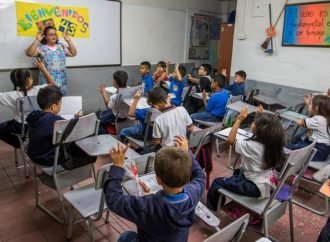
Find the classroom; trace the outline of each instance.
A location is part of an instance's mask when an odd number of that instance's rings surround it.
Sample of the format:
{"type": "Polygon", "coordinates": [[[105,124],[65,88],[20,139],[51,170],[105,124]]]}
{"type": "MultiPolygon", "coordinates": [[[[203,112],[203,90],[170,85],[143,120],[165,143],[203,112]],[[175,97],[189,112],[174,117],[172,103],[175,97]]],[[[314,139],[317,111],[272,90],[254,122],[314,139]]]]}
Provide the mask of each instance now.
{"type": "Polygon", "coordinates": [[[0,4],[0,183],[0,241],[12,242],[27,241],[41,242],[58,241],[178,241],[200,242],[231,241],[314,241],[321,242],[330,241],[329,199],[330,195],[330,87],[330,0],[108,0],[2,0],[0,4]]]}

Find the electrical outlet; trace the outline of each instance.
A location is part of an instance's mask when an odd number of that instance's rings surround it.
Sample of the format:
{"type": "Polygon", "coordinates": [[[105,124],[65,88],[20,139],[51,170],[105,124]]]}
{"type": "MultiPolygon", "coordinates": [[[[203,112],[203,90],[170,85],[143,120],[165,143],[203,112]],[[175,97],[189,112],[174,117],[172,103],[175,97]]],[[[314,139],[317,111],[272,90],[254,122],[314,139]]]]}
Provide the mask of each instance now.
{"type": "Polygon", "coordinates": [[[237,37],[238,40],[242,40],[246,39],[246,34],[244,33],[240,33],[242,34],[238,34],[237,37]]]}

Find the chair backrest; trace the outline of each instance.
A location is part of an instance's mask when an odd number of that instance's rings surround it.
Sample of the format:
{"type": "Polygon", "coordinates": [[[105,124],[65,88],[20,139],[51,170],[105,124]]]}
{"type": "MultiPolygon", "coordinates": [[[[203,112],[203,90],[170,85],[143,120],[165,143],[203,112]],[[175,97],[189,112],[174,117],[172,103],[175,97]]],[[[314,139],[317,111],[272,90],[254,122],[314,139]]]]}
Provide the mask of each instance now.
{"type": "Polygon", "coordinates": [[[157,108],[150,108],[150,109],[146,116],[145,120],[146,124],[146,128],[144,136],[144,144],[146,147],[146,143],[147,145],[149,135],[150,127],[152,127],[155,120],[161,113],[157,108]]]}
{"type": "Polygon", "coordinates": [[[249,214],[245,214],[245,215],[236,220],[225,227],[202,242],[222,242],[235,241],[235,242],[240,240],[242,236],[245,231],[249,221],[249,214]]]}
{"type": "Polygon", "coordinates": [[[21,130],[21,135],[24,136],[25,136],[26,132],[24,122],[25,124],[25,120],[29,113],[30,113],[35,110],[40,110],[40,108],[37,102],[37,96],[23,96],[25,97],[21,97],[16,100],[16,109],[21,115],[21,125],[22,123],[21,130]]]}
{"type": "Polygon", "coordinates": [[[78,113],[82,111],[82,96],[63,96],[62,99],[61,109],[58,115],[73,115],[78,113]]]}

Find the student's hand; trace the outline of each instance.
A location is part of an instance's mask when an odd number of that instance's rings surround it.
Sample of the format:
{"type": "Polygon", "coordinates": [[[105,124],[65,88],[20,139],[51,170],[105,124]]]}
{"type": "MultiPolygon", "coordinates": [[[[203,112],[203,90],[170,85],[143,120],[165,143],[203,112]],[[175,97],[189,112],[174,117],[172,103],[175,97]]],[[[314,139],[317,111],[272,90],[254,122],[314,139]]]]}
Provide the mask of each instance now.
{"type": "Polygon", "coordinates": [[[244,106],[246,107],[243,107],[240,113],[237,118],[238,120],[243,121],[248,115],[248,107],[244,106]]]}
{"type": "Polygon", "coordinates": [[[222,72],[220,73],[226,77],[227,76],[226,69],[222,69],[221,71],[222,72]]]}
{"type": "Polygon", "coordinates": [[[191,74],[187,74],[187,79],[191,79],[192,78],[191,74]]]}
{"type": "Polygon", "coordinates": [[[42,32],[38,32],[36,36],[36,40],[40,42],[41,42],[44,37],[44,34],[42,32]]]}
{"type": "Polygon", "coordinates": [[[141,96],[141,91],[142,90],[138,89],[133,98],[136,100],[139,100],[141,96]]]}
{"type": "Polygon", "coordinates": [[[63,38],[64,38],[66,42],[70,42],[71,40],[71,36],[65,32],[63,32],[63,38]]]}
{"type": "Polygon", "coordinates": [[[125,154],[128,148],[128,146],[124,146],[119,143],[117,143],[117,149],[113,147],[114,148],[111,148],[109,152],[110,158],[114,166],[122,167],[123,168],[125,164],[125,154]]]}
{"type": "Polygon", "coordinates": [[[178,69],[179,65],[177,62],[175,65],[175,69],[178,69]]]}
{"type": "Polygon", "coordinates": [[[259,114],[263,113],[264,111],[264,109],[262,105],[259,105],[257,108],[256,113],[259,114]]]}
{"type": "Polygon", "coordinates": [[[106,95],[105,84],[101,83],[98,87],[98,90],[102,96],[106,95]]]}
{"type": "Polygon", "coordinates": [[[188,141],[187,140],[184,136],[180,135],[181,136],[175,136],[174,142],[176,147],[185,151],[188,151],[189,149],[188,141]]]}
{"type": "Polygon", "coordinates": [[[42,70],[42,72],[46,70],[45,65],[44,67],[44,62],[39,59],[41,58],[35,58],[33,59],[33,63],[41,72],[42,70]]]}
{"type": "Polygon", "coordinates": [[[312,96],[310,95],[304,95],[304,101],[306,105],[310,105],[312,98],[312,96]]]}

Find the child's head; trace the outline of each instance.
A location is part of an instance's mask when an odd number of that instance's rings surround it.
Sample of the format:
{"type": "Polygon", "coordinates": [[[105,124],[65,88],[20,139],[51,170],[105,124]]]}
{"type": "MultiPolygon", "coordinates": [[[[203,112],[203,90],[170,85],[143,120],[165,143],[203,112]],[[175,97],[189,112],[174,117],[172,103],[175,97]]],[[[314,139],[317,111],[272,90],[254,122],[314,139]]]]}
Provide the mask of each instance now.
{"type": "Polygon", "coordinates": [[[142,76],[146,75],[148,72],[149,74],[149,72],[151,68],[151,64],[147,61],[144,61],[140,63],[140,67],[139,69],[142,76]]]}
{"type": "Polygon", "coordinates": [[[213,91],[218,89],[222,89],[225,86],[226,82],[226,77],[224,75],[220,74],[215,76],[214,77],[211,81],[211,88],[213,91]]]}
{"type": "Polygon", "coordinates": [[[164,90],[164,89],[160,87],[156,87],[152,89],[148,92],[148,103],[149,103],[153,106],[155,106],[161,109],[167,104],[168,95],[164,90]]]}
{"type": "Polygon", "coordinates": [[[182,188],[185,184],[189,183],[191,175],[192,163],[191,156],[185,151],[178,148],[172,147],[164,147],[157,152],[155,158],[155,171],[157,180],[160,185],[169,187],[170,188],[182,188]]]}
{"type": "Polygon", "coordinates": [[[330,97],[323,95],[317,95],[315,96],[314,96],[309,107],[309,113],[312,115],[320,115],[326,118],[327,120],[327,124],[330,131],[330,97]]]}
{"type": "Polygon", "coordinates": [[[39,106],[43,111],[50,112],[56,114],[58,114],[60,110],[62,97],[63,95],[61,90],[58,86],[54,85],[50,85],[40,89],[37,96],[37,101],[39,106]]]}
{"type": "Polygon", "coordinates": [[[246,72],[242,70],[238,71],[235,73],[235,82],[239,83],[243,83],[245,81],[246,77],[246,72]]]}
{"type": "Polygon", "coordinates": [[[285,133],[281,123],[278,117],[274,116],[273,114],[265,113],[257,114],[257,115],[254,121],[251,126],[252,131],[254,134],[252,139],[264,145],[264,162],[265,164],[264,169],[276,168],[281,166],[284,159],[283,149],[285,142],[285,133]]]}
{"type": "Polygon", "coordinates": [[[211,65],[207,64],[201,64],[198,70],[198,75],[204,77],[202,76],[207,76],[211,74],[212,69],[211,65]]]}
{"type": "Polygon", "coordinates": [[[15,88],[20,90],[23,91],[25,96],[27,95],[27,90],[28,90],[33,86],[33,82],[32,75],[30,71],[26,69],[17,69],[13,71],[12,71],[10,75],[11,80],[15,88]]]}
{"type": "Polygon", "coordinates": [[[10,79],[13,85],[13,89],[14,91],[17,90],[18,85],[17,82],[16,77],[16,73],[17,69],[16,69],[12,71],[11,71],[10,75],[10,79]]]}
{"type": "Polygon", "coordinates": [[[128,76],[127,72],[123,71],[116,71],[113,75],[113,86],[117,88],[125,88],[127,83],[128,76]]]}
{"type": "Polygon", "coordinates": [[[158,71],[165,72],[166,70],[167,64],[163,61],[159,61],[156,66],[158,71]]]}
{"type": "MultiPolygon", "coordinates": [[[[182,78],[186,75],[186,68],[185,67],[180,65],[178,68],[178,70],[182,78]]],[[[178,75],[176,71],[174,71],[173,74],[174,79],[178,79],[178,75]]]]}

